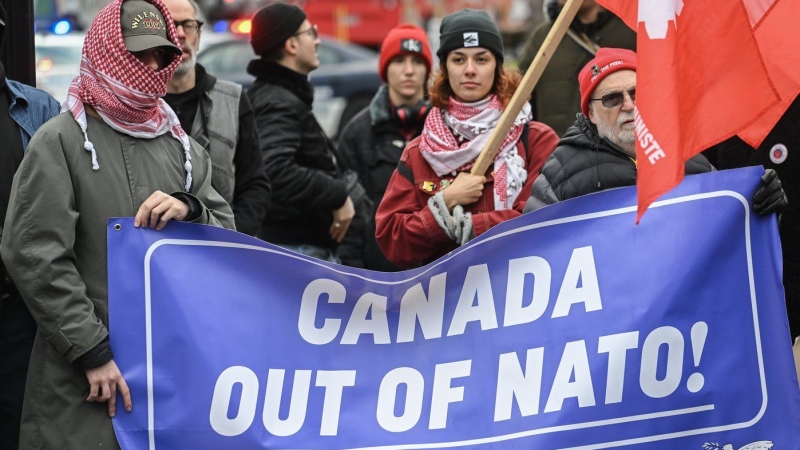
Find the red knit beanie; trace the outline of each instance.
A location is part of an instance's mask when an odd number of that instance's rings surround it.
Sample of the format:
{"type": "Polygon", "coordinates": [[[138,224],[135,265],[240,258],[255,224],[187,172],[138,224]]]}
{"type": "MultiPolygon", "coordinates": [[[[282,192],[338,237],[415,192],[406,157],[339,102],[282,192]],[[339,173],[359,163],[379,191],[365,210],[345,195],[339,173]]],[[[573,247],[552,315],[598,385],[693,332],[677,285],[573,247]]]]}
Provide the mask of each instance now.
{"type": "Polygon", "coordinates": [[[604,78],[613,73],[622,70],[637,70],[637,56],[635,52],[626,49],[612,48],[600,48],[593,59],[586,64],[580,72],[578,76],[581,98],[581,110],[588,118],[588,107],[590,99],[596,88],[604,78]]]}
{"type": "Polygon", "coordinates": [[[414,25],[408,24],[400,24],[389,31],[381,46],[379,61],[379,74],[383,82],[387,82],[386,73],[388,65],[393,58],[400,55],[411,54],[416,54],[422,57],[426,64],[427,72],[430,73],[432,65],[432,54],[428,42],[426,33],[420,28],[414,25]]]}

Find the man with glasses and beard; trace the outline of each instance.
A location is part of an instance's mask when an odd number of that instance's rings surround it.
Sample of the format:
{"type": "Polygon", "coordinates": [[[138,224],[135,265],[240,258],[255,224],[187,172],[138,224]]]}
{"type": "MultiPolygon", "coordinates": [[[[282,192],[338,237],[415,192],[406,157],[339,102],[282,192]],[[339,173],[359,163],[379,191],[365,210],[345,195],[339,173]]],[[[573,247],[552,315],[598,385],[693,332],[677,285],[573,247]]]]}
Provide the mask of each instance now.
{"type": "MultiPolygon", "coordinates": [[[[553,203],[607,189],[635,185],[637,177],[636,145],[634,125],[637,55],[631,50],[612,48],[601,48],[593,59],[586,64],[578,75],[582,113],[577,114],[575,123],[571,126],[560,140],[558,146],[548,159],[534,183],[531,196],[525,207],[525,213],[553,203]]],[[[714,169],[704,156],[697,155],[685,163],[686,175],[708,172],[714,169]]]]}
{"type": "MultiPolygon", "coordinates": [[[[546,161],[540,174],[534,182],[531,196],[526,204],[524,213],[561,201],[607,189],[636,185],[637,176],[636,145],[634,119],[637,73],[637,54],[631,50],[612,48],[601,48],[594,59],[585,65],[578,76],[580,88],[582,113],[577,114],[575,123],[560,140],[558,146],[546,161]]],[[[767,169],[762,177],[763,186],[754,194],[754,210],[759,214],[781,213],[788,204],[786,196],[775,170],[767,169]]],[[[699,154],[685,162],[685,174],[690,175],[716,170],[703,155],[699,154]]]]}
{"type": "Polygon", "coordinates": [[[264,169],[251,105],[240,85],[220,80],[207,73],[204,67],[196,63],[196,57],[199,47],[203,22],[198,20],[199,8],[194,0],[163,0],[175,24],[182,53],[182,59],[167,87],[167,94],[163,99],[175,112],[184,130],[207,150],[213,163],[212,185],[232,207],[237,231],[254,236],[265,215],[270,203],[270,185],[264,169]]]}

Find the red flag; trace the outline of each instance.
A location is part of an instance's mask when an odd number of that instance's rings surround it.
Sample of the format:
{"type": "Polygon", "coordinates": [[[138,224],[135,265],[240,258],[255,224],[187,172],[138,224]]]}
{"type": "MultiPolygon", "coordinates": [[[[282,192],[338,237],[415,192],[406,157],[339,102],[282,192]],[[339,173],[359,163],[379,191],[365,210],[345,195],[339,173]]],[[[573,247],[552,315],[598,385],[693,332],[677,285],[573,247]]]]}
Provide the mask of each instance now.
{"type": "Polygon", "coordinates": [[[744,130],[738,133],[739,137],[756,149],[800,92],[800,32],[797,32],[797,20],[800,15],[800,0],[751,0],[745,2],[754,32],[771,79],[780,94],[780,101],[751,125],[744,130]]]}
{"type": "MultiPolygon", "coordinates": [[[[748,142],[762,141],[791,101],[781,108],[789,94],[780,95],[782,91],[797,93],[798,86],[791,71],[800,71],[800,53],[794,48],[795,55],[787,57],[785,44],[771,50],[772,57],[782,56],[783,62],[762,56],[762,45],[774,45],[774,39],[792,28],[783,28],[778,32],[764,28],[765,24],[778,22],[777,14],[782,3],[797,4],[800,0],[716,0],[683,2],[679,0],[597,0],[638,32],[637,45],[638,60],[635,129],[637,139],[638,183],[638,221],[650,203],[682,181],[684,173],[684,162],[702,150],[740,133],[747,135],[748,142]]],[[[785,22],[798,17],[798,9],[793,9],[791,13],[781,10],[785,22]]]]}

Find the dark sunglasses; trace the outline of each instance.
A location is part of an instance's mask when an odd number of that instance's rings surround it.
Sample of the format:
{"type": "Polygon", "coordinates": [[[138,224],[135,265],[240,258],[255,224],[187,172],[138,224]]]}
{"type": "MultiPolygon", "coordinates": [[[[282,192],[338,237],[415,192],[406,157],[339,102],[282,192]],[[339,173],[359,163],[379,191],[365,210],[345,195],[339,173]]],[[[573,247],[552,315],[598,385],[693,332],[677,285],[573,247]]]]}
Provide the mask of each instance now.
{"type": "Polygon", "coordinates": [[[313,25],[312,27],[306,30],[300,31],[297,32],[292,35],[294,36],[298,36],[302,34],[309,33],[312,38],[312,39],[316,40],[318,37],[318,29],[317,25],[313,25]]]}
{"type": "Polygon", "coordinates": [[[628,91],[610,93],[602,96],[603,97],[590,99],[592,101],[600,101],[603,106],[607,108],[613,108],[622,105],[624,101],[624,94],[627,92],[631,100],[635,102],[636,89],[634,88],[628,91]]]}

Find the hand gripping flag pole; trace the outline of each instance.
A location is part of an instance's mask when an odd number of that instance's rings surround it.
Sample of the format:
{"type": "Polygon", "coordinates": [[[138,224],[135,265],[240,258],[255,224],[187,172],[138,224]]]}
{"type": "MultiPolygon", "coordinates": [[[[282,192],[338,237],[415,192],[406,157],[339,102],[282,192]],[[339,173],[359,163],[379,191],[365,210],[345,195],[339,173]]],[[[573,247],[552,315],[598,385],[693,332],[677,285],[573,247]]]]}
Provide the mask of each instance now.
{"type": "Polygon", "coordinates": [[[559,15],[551,28],[531,65],[526,72],[505,110],[501,116],[497,125],[492,132],[485,146],[478,157],[470,172],[474,175],[484,175],[493,161],[499,149],[500,145],[508,133],[516,117],[526,102],[552,56],[582,4],[583,0],[567,0],[559,15]]]}

